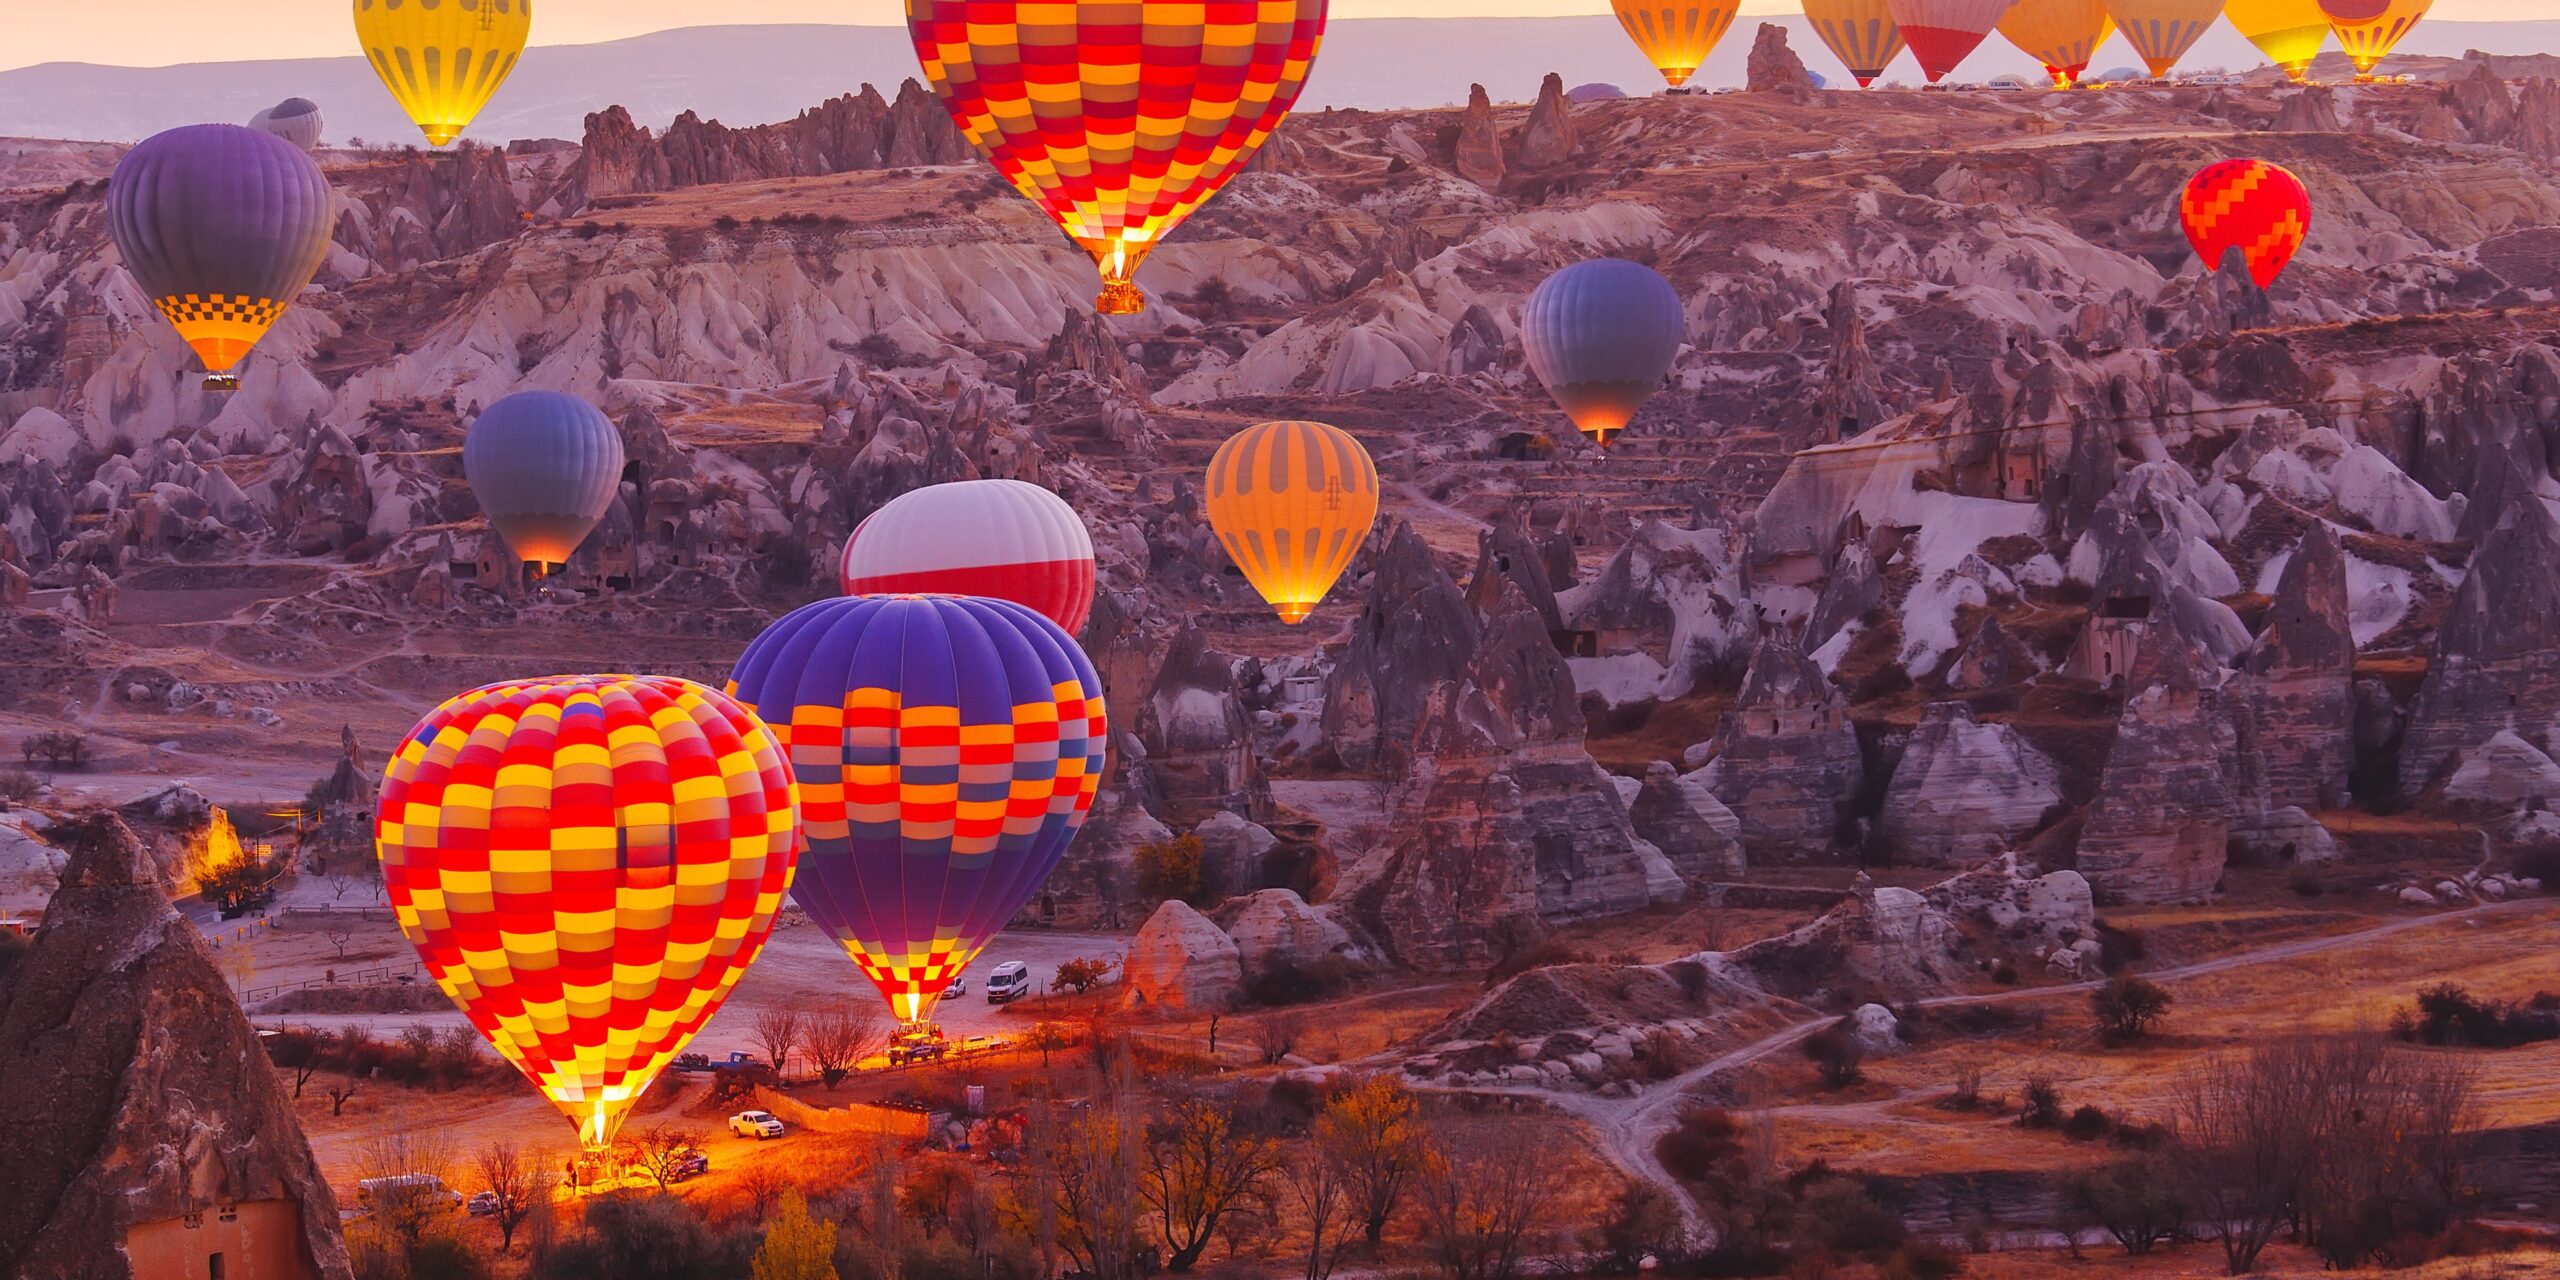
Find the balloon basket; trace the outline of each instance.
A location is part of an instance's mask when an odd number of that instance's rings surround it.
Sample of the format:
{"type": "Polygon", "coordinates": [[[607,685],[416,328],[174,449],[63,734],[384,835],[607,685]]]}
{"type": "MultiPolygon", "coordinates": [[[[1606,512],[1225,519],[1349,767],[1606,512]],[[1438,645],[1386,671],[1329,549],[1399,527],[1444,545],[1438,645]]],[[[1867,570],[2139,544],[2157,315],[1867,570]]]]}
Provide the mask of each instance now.
{"type": "Polygon", "coordinates": [[[1129,279],[1106,279],[1094,306],[1098,315],[1134,315],[1142,312],[1144,306],[1142,293],[1129,279]]]}
{"type": "Polygon", "coordinates": [[[228,392],[237,390],[240,385],[239,375],[233,373],[208,373],[203,379],[201,385],[203,390],[228,392]]]}

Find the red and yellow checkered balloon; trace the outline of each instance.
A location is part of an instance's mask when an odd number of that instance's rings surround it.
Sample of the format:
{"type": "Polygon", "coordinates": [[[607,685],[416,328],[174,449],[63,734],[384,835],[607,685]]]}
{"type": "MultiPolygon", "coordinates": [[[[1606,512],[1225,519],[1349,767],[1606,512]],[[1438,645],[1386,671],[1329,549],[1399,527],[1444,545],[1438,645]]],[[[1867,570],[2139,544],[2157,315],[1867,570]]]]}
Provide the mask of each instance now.
{"type": "Polygon", "coordinates": [[[2230,248],[2239,247],[2259,288],[2271,286],[2302,245],[2310,223],[2310,201],[2304,185],[2285,168],[2263,160],[2239,159],[2218,162],[2197,173],[2187,186],[2181,199],[2181,217],[2190,243],[2209,268],[2219,270],[2230,248]]]}
{"type": "Polygon", "coordinates": [[[796,790],[779,740],[752,712],[716,690],[671,676],[556,676],[490,685],[451,698],[418,724],[389,762],[380,797],[376,840],[390,903],[430,975],[488,1039],[576,1124],[588,1148],[608,1146],[631,1105],[710,1017],[761,950],[793,876],[798,839],[796,790]]]}
{"type": "Polygon", "coordinates": [[[1105,314],[1134,314],[1143,302],[1131,278],[1148,252],[1232,177],[1286,116],[1298,96],[1321,41],[1327,0],[907,0],[908,24],[924,74],[961,130],[996,169],[1094,257],[1105,281],[1096,309],[1105,314]]]}

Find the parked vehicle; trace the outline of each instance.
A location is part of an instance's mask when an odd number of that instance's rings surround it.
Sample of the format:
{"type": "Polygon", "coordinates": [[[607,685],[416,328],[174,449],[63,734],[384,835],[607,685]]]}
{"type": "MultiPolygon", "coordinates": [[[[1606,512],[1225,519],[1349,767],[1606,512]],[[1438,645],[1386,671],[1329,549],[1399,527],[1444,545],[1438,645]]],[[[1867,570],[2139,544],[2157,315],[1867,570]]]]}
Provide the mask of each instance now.
{"type": "Polygon", "coordinates": [[[717,1061],[702,1053],[686,1053],[678,1056],[673,1065],[674,1070],[687,1073],[715,1071],[724,1069],[737,1070],[753,1069],[765,1065],[751,1053],[734,1051],[717,1061]]]}
{"type": "Polygon", "coordinates": [[[938,1028],[925,1028],[900,1033],[892,1040],[887,1053],[889,1064],[894,1065],[941,1060],[949,1051],[948,1043],[938,1028]]]}
{"type": "Polygon", "coordinates": [[[763,1110],[747,1110],[731,1116],[728,1121],[729,1130],[737,1136],[754,1138],[761,1140],[782,1137],[785,1132],[785,1125],[778,1118],[763,1110]]]}
{"type": "Polygon", "coordinates": [[[450,1190],[437,1175],[426,1173],[405,1173],[359,1180],[357,1187],[357,1202],[360,1208],[370,1209],[382,1201],[422,1199],[448,1207],[461,1207],[466,1200],[460,1193],[450,1190]]]}
{"type": "Polygon", "coordinates": [[[466,1204],[466,1212],[473,1216],[484,1216],[496,1213],[499,1207],[499,1200],[494,1191],[483,1190],[472,1195],[466,1204]]]}
{"type": "Polygon", "coordinates": [[[1009,961],[997,966],[986,980],[986,1003],[1000,1005],[1029,993],[1031,989],[1030,974],[1026,964],[1016,961],[1009,961]]]}
{"type": "MultiPolygon", "coordinates": [[[[674,1160],[670,1173],[670,1181],[683,1181],[701,1176],[709,1171],[710,1165],[708,1155],[698,1150],[688,1150],[674,1160]]],[[[773,1121],[778,1127],[780,1121],[773,1121]]]]}
{"type": "Polygon", "coordinates": [[[968,986],[965,974],[954,978],[944,990],[943,995],[949,997],[965,995],[968,986]]]}

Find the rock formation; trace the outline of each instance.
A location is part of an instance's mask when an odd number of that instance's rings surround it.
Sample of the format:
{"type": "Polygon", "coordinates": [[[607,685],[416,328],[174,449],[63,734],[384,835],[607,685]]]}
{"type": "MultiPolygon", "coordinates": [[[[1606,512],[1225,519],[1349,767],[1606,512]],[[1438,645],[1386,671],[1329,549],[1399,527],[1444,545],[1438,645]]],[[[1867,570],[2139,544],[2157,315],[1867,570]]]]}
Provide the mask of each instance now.
{"type": "Polygon", "coordinates": [[[2347,799],[2348,778],[2353,766],[2353,674],[2356,646],[2349,622],[2350,603],[2344,554],[2325,523],[2315,523],[2288,560],[2264,626],[2244,660],[2242,690],[2249,703],[2265,784],[2264,807],[2296,807],[2312,811],[2343,806],[2347,799]]]}
{"type": "Polygon", "coordinates": [[[0,990],[0,1123],[12,1136],[10,1192],[0,1196],[0,1274],[68,1280],[135,1280],[200,1272],[207,1254],[223,1255],[232,1274],[350,1276],[335,1199],[316,1166],[286,1092],[203,940],[164,897],[143,848],[119,818],[99,814],[69,833],[73,853],[35,943],[0,990]]]}
{"type": "Polygon", "coordinates": [[[1561,76],[1551,72],[1544,77],[1539,94],[1524,125],[1514,139],[1508,155],[1507,170],[1514,173],[1547,169],[1563,164],[1572,157],[1577,137],[1570,104],[1566,97],[1561,76]]]}
{"type": "Polygon", "coordinates": [[[1863,764],[1854,729],[1847,722],[1846,700],[1814,663],[1782,641],[1764,640],[1756,651],[1734,708],[1711,745],[1712,758],[1695,775],[1740,819],[1742,843],[1752,862],[1800,862],[1828,857],[1839,848],[1848,816],[1847,806],[1862,786],[1863,764]]]}
{"type": "Polygon", "coordinates": [[[2064,798],[2056,765],[2006,725],[1975,723],[1964,703],[1932,703],[1904,749],[1885,796],[1877,830],[1883,848],[1893,862],[1940,866],[1969,866],[2007,851],[2039,827],[2064,798]]]}
{"type": "Polygon", "coordinates": [[[1243,979],[1248,983],[1293,973],[1321,978],[1327,966],[1349,966],[1358,956],[1348,932],[1325,914],[1309,906],[1294,890],[1264,889],[1220,904],[1211,915],[1237,948],[1243,979]]]}
{"type": "Polygon", "coordinates": [[[1764,92],[1809,93],[1816,88],[1811,74],[1789,45],[1785,29],[1778,24],[1764,22],[1759,26],[1746,62],[1746,90],[1755,93],[1764,92]]]}
{"type": "Polygon", "coordinates": [[[1249,821],[1267,821],[1272,815],[1272,799],[1254,751],[1249,721],[1237,694],[1232,659],[1209,648],[1205,634],[1193,626],[1179,632],[1163,661],[1151,696],[1138,708],[1136,731],[1144,746],[1166,820],[1181,827],[1201,822],[1218,812],[1234,813],[1249,821]]]}
{"type": "Polygon", "coordinates": [[[2554,721],[2560,721],[2560,526],[2540,502],[2529,496],[2515,501],[2473,554],[2466,576],[2438,630],[2435,650],[2404,735],[2400,760],[2400,788],[2414,798],[2449,775],[2463,754],[2505,729],[2549,752],[2554,721]]]}
{"type": "Polygon", "coordinates": [[[1481,84],[1470,85],[1469,100],[1460,118],[1453,164],[1458,175],[1488,189],[1498,186],[1507,172],[1500,137],[1486,90],[1481,84]]]}
{"type": "Polygon", "coordinates": [[[2218,667],[2166,621],[2165,604],[2146,633],[2127,686],[2128,693],[2097,793],[2077,843],[2077,868],[2103,901],[2132,903],[2197,902],[2213,893],[2224,870],[2233,802],[2223,763],[2234,733],[2218,667]]]}
{"type": "Polygon", "coordinates": [[[1229,1007],[1239,995],[1243,974],[1237,945],[1229,936],[1185,902],[1169,899],[1158,907],[1132,941],[1122,963],[1123,983],[1131,1004],[1180,1011],[1213,1011],[1229,1007]]]}
{"type": "Polygon", "coordinates": [[[1657,847],[1684,879],[1696,887],[1742,875],[1747,863],[1740,840],[1741,822],[1699,778],[1683,776],[1668,761],[1651,763],[1628,810],[1636,834],[1657,847]]]}
{"type": "Polygon", "coordinates": [[[636,125],[627,110],[617,105],[587,117],[585,136],[558,203],[565,211],[581,211],[599,197],[765,178],[825,175],[861,169],[965,162],[973,153],[930,91],[908,79],[892,105],[869,85],[804,112],[790,121],[735,130],[683,111],[661,136],[636,125]]]}

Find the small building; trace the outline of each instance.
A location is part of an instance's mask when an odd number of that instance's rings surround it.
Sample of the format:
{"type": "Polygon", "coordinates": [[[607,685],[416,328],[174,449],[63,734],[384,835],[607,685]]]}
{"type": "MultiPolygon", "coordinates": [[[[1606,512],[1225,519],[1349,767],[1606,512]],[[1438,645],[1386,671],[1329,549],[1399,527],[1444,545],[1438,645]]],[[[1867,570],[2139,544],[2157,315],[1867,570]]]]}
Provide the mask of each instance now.
{"type": "Polygon", "coordinates": [[[2087,625],[2064,667],[2063,675],[2092,681],[2103,687],[2113,687],[2129,673],[2148,627],[2153,601],[2144,596],[2118,596],[2102,599],[2092,606],[2087,625]]]}

